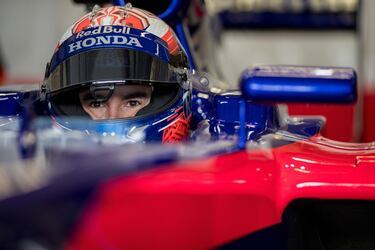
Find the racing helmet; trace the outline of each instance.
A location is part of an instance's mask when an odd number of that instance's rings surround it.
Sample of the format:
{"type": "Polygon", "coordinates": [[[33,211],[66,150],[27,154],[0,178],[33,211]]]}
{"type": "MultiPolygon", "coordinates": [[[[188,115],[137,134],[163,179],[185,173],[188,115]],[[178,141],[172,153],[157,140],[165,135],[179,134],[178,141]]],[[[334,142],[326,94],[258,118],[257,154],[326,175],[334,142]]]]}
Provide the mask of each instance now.
{"type": "Polygon", "coordinates": [[[46,67],[45,79],[42,85],[42,97],[46,102],[50,116],[63,127],[71,129],[66,117],[86,117],[94,120],[95,128],[85,128],[86,131],[121,136],[126,140],[133,141],[150,141],[175,142],[183,140],[188,134],[191,117],[191,84],[188,74],[189,63],[185,52],[176,36],[171,28],[159,18],[151,13],[128,4],[124,6],[114,6],[102,8],[95,6],[92,11],[81,18],[68,29],[59,42],[51,60],[46,67]],[[121,103],[113,109],[109,108],[110,101],[121,103]],[[139,131],[143,133],[140,140],[139,131]],[[111,112],[119,115],[110,115],[111,112]]]}

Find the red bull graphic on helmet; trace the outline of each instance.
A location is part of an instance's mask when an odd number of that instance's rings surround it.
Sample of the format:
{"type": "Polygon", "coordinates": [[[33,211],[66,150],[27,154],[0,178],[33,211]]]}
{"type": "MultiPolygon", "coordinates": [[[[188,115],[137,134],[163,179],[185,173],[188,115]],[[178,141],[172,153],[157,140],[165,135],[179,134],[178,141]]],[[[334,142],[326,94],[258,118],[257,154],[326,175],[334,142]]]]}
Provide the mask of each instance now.
{"type": "Polygon", "coordinates": [[[82,31],[76,34],[76,39],[83,38],[87,36],[93,35],[104,34],[112,33],[119,34],[129,34],[130,32],[130,28],[125,26],[99,26],[98,28],[92,29],[82,31]]]}
{"type": "Polygon", "coordinates": [[[153,55],[166,62],[170,62],[170,54],[166,42],[160,38],[148,32],[124,26],[97,26],[99,27],[88,28],[79,32],[65,40],[54,54],[50,64],[50,71],[54,70],[57,65],[69,57],[79,53],[94,49],[103,48],[123,48],[137,50],[153,55]]]}
{"type": "MultiPolygon", "coordinates": [[[[78,38],[87,35],[85,29],[96,27],[109,27],[112,25],[123,26],[125,30],[118,30],[119,33],[126,32],[128,28],[133,28],[147,32],[159,37],[167,43],[169,52],[172,55],[176,55],[180,50],[180,45],[176,39],[172,29],[158,17],[149,12],[127,5],[126,7],[118,6],[114,6],[107,8],[94,8],[92,12],[88,13],[72,26],[68,30],[63,36],[58,45],[58,47],[67,39],[76,33],[78,38]]],[[[112,30],[112,33],[117,32],[117,30],[112,30]]],[[[98,33],[104,30],[96,30],[98,33]]],[[[137,41],[133,40],[134,44],[137,41]]],[[[94,42],[90,40],[89,42],[94,42]]]]}

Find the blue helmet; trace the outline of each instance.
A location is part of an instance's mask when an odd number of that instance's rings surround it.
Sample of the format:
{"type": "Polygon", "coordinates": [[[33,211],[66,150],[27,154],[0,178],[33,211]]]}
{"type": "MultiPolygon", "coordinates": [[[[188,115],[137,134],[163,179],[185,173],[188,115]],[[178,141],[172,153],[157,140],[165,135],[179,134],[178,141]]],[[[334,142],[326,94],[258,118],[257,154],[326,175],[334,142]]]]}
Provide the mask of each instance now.
{"type": "Polygon", "coordinates": [[[45,81],[42,86],[42,94],[47,102],[50,115],[62,126],[74,130],[74,125],[63,118],[72,117],[86,117],[95,120],[85,131],[120,136],[129,141],[151,141],[174,142],[183,140],[188,134],[191,117],[191,82],[188,76],[188,59],[173,30],[158,17],[146,11],[128,5],[124,7],[114,6],[104,8],[94,7],[93,11],[83,17],[69,28],[60,41],[51,60],[47,65],[45,81]]]}

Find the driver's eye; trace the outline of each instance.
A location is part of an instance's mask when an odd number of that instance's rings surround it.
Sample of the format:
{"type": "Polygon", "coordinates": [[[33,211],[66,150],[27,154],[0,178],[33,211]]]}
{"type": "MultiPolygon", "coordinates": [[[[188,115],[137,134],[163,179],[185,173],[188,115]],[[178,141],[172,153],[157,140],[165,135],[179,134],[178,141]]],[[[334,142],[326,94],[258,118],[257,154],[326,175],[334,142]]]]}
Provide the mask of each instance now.
{"type": "Polygon", "coordinates": [[[135,107],[141,104],[139,101],[135,100],[132,100],[128,101],[128,106],[133,107],[135,107]]]}
{"type": "Polygon", "coordinates": [[[98,101],[94,101],[90,103],[90,107],[97,108],[99,108],[103,106],[103,102],[98,101]]]}

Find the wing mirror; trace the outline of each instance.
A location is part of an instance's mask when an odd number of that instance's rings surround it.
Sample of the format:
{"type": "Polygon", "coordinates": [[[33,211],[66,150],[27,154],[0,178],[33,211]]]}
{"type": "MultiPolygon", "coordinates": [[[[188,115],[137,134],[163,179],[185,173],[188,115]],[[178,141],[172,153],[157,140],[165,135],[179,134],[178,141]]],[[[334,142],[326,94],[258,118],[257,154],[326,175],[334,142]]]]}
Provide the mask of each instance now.
{"type": "Polygon", "coordinates": [[[257,102],[299,102],[322,103],[351,103],[356,101],[357,97],[356,80],[357,82],[356,72],[351,68],[321,67],[299,66],[290,66],[266,65],[264,66],[257,66],[244,71],[240,80],[240,88],[245,99],[257,102]]]}

